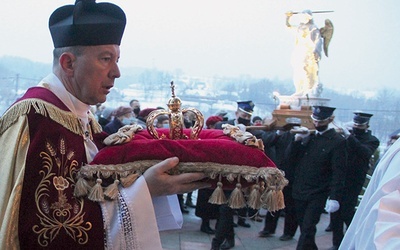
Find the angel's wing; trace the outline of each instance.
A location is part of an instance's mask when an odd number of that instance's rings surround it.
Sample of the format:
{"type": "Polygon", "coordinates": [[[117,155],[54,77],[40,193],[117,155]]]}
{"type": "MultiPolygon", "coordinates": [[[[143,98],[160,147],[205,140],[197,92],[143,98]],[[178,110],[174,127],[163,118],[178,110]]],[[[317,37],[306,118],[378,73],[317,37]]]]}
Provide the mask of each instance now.
{"type": "Polygon", "coordinates": [[[328,19],[326,19],[325,22],[325,26],[321,28],[320,29],[321,36],[323,37],[324,43],[323,47],[325,55],[328,57],[328,47],[332,37],[334,29],[332,22],[328,19]]]}

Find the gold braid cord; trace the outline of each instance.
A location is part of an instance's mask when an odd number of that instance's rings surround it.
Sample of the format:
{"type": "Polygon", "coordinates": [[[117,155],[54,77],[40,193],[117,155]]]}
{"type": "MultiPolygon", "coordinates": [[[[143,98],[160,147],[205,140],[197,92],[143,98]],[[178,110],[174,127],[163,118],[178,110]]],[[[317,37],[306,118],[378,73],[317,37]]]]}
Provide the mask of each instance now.
{"type": "MultiPolygon", "coordinates": [[[[181,162],[168,174],[175,174],[199,172],[206,174],[207,178],[214,180],[214,179],[224,177],[228,181],[232,183],[236,180],[244,179],[248,182],[254,182],[248,200],[248,205],[255,209],[263,207],[270,211],[274,211],[284,208],[283,197],[281,191],[288,182],[284,177],[282,171],[274,167],[267,167],[259,168],[250,166],[221,164],[212,162],[181,162]],[[259,196],[258,194],[252,196],[251,192],[259,192],[259,196]]],[[[104,199],[116,199],[118,192],[118,184],[120,183],[123,187],[127,187],[133,184],[133,182],[149,168],[162,161],[160,160],[143,160],[128,163],[111,165],[84,165],[80,170],[75,192],[75,196],[87,196],[94,201],[104,201],[104,199]],[[102,179],[107,179],[112,177],[115,181],[105,188],[102,184],[102,179]]],[[[217,190],[223,184],[219,181],[215,193],[210,199],[210,203],[221,204],[228,202],[230,200],[216,197],[222,194],[217,190]]],[[[240,201],[240,207],[233,202],[228,204],[234,208],[242,207],[246,204],[240,201]]],[[[236,199],[231,194],[230,201],[236,199]]],[[[237,183],[235,189],[241,189],[237,185],[241,183],[237,183]]]]}
{"type": "Polygon", "coordinates": [[[260,139],[258,139],[253,135],[249,132],[245,131],[241,131],[238,127],[230,124],[222,124],[223,132],[225,135],[229,135],[230,137],[235,139],[238,142],[247,146],[255,147],[261,150],[265,150],[264,149],[263,141],[260,139]]]}

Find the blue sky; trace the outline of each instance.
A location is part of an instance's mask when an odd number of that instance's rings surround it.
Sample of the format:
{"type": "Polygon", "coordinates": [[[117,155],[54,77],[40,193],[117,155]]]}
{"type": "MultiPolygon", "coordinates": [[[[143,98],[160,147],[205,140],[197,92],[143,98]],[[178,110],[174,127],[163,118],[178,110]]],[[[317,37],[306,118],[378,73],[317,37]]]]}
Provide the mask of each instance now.
{"type": "MultiPolygon", "coordinates": [[[[358,0],[354,1],[338,0],[247,0],[204,0],[200,1],[184,0],[116,0],[112,2],[121,6],[126,13],[128,21],[121,47],[121,66],[156,67],[163,70],[173,71],[178,68],[193,76],[231,76],[248,75],[273,79],[290,80],[292,75],[290,57],[294,41],[293,35],[285,26],[285,12],[289,10],[300,11],[306,9],[335,11],[328,14],[314,14],[315,23],[320,27],[324,25],[324,19],[328,18],[333,22],[335,29],[329,49],[329,58],[323,57],[320,63],[320,80],[327,87],[340,90],[350,90],[373,91],[383,87],[399,89],[400,70],[397,64],[400,53],[399,17],[400,9],[400,2],[396,0],[358,0]]],[[[54,9],[62,5],[73,3],[75,1],[55,0],[28,1],[24,0],[4,0],[0,9],[0,32],[2,36],[0,44],[0,56],[7,55],[25,57],[34,61],[51,63],[52,44],[47,25],[48,18],[54,9]]]]}

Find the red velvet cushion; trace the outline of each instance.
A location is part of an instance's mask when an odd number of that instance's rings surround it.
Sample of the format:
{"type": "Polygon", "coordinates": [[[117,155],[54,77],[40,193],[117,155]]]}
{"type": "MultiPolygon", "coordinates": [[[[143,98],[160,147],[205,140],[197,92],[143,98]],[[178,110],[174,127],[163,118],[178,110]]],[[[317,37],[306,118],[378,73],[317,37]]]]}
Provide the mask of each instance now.
{"type": "MultiPolygon", "coordinates": [[[[275,165],[265,154],[262,150],[241,144],[228,136],[223,134],[222,130],[206,129],[201,131],[198,140],[183,139],[179,140],[161,139],[153,139],[151,135],[145,130],[136,133],[132,141],[125,144],[106,147],[100,150],[91,164],[118,164],[142,160],[163,160],[170,157],[177,156],[181,162],[211,162],[223,164],[240,165],[250,166],[259,168],[262,167],[275,167],[275,165]]],[[[159,136],[163,134],[168,137],[169,129],[158,129],[159,136]]],[[[188,137],[191,130],[185,129],[184,132],[188,137]]],[[[210,181],[215,185],[218,179],[210,181]]],[[[246,183],[242,183],[246,186],[246,183]]]]}

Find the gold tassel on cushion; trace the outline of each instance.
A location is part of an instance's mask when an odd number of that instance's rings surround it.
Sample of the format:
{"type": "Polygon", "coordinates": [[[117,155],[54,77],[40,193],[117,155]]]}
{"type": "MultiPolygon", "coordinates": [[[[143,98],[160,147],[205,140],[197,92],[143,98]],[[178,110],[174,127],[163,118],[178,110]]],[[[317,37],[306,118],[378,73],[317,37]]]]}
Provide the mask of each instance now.
{"type": "Polygon", "coordinates": [[[240,174],[238,178],[238,183],[237,183],[235,188],[232,192],[229,199],[228,203],[230,208],[237,209],[242,208],[246,206],[245,198],[241,189],[242,186],[240,182],[240,174]]]}
{"type": "Polygon", "coordinates": [[[102,181],[99,177],[96,181],[96,183],[92,188],[88,196],[89,199],[96,202],[103,202],[104,200],[103,187],[101,186],[102,182],[102,181]]]}
{"type": "Polygon", "coordinates": [[[75,197],[79,197],[86,196],[91,188],[91,187],[86,180],[82,177],[78,177],[75,187],[74,191],[74,195],[75,197]]]}
{"type": "Polygon", "coordinates": [[[276,210],[276,208],[275,203],[272,197],[273,190],[269,189],[268,189],[262,194],[261,199],[263,205],[261,206],[271,212],[277,211],[276,210]]]}
{"type": "Polygon", "coordinates": [[[271,212],[274,212],[284,208],[285,207],[284,202],[283,192],[280,190],[278,190],[270,189],[261,196],[261,200],[263,204],[263,208],[264,208],[271,212]]]}
{"type": "Polygon", "coordinates": [[[249,207],[257,210],[261,208],[261,198],[260,187],[258,184],[254,184],[256,185],[253,185],[252,190],[249,196],[248,203],[247,203],[249,207]]]}
{"type": "Polygon", "coordinates": [[[217,182],[217,186],[216,188],[210,197],[208,201],[210,203],[219,205],[228,203],[227,202],[227,200],[223,191],[222,187],[223,185],[221,181],[221,174],[219,177],[219,181],[217,182]]]}
{"type": "Polygon", "coordinates": [[[277,192],[276,190],[277,202],[277,206],[278,210],[285,208],[284,197],[283,191],[282,190],[278,190],[277,192]]]}
{"type": "Polygon", "coordinates": [[[119,193],[118,186],[120,182],[118,179],[115,179],[113,183],[108,186],[104,192],[104,196],[113,200],[117,198],[119,193]]]}
{"type": "Polygon", "coordinates": [[[120,179],[121,185],[125,188],[126,188],[132,185],[136,180],[139,176],[139,174],[135,173],[133,174],[131,174],[126,177],[121,177],[120,179]]]}

